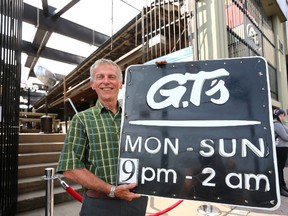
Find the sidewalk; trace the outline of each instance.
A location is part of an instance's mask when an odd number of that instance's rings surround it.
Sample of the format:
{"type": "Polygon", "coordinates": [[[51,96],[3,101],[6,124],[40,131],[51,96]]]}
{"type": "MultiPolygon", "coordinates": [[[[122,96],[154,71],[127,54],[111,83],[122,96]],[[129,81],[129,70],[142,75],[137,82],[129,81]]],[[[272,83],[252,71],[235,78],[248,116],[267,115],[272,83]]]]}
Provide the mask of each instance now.
{"type": "MultiPolygon", "coordinates": [[[[273,211],[262,210],[256,209],[235,207],[226,205],[215,204],[211,204],[219,210],[219,214],[206,213],[206,214],[199,213],[198,208],[203,205],[208,205],[204,202],[185,200],[175,208],[163,215],[168,216],[216,216],[278,216],[288,216],[288,197],[281,196],[281,205],[277,210],[273,211]]],[[[54,206],[54,216],[78,216],[81,207],[81,203],[76,200],[59,204],[54,206]]],[[[148,202],[147,211],[147,215],[158,212],[167,208],[179,201],[175,199],[162,198],[158,197],[150,197],[148,202]]],[[[45,216],[45,208],[36,210],[17,214],[17,216],[45,216]]],[[[285,169],[285,178],[288,182],[288,166],[285,169]]]]}
{"type": "MultiPolygon", "coordinates": [[[[220,205],[212,205],[216,207],[220,210],[220,216],[269,216],[288,216],[288,198],[281,196],[281,206],[277,210],[273,211],[266,211],[260,210],[246,209],[228,206],[220,205]]],[[[197,209],[202,205],[207,204],[207,203],[195,201],[191,201],[185,200],[181,204],[164,215],[167,216],[191,216],[195,215],[199,216],[203,216],[203,214],[199,213],[197,209]]],[[[78,216],[81,207],[81,203],[77,201],[72,201],[60,204],[54,206],[54,216],[78,216]]],[[[158,212],[159,211],[165,209],[170,206],[177,202],[177,200],[171,199],[161,198],[157,198],[155,197],[149,200],[147,211],[147,215],[158,212]]],[[[45,209],[40,209],[36,210],[18,214],[16,216],[45,216],[45,209]]],[[[208,216],[210,214],[205,214],[208,216]]]]}

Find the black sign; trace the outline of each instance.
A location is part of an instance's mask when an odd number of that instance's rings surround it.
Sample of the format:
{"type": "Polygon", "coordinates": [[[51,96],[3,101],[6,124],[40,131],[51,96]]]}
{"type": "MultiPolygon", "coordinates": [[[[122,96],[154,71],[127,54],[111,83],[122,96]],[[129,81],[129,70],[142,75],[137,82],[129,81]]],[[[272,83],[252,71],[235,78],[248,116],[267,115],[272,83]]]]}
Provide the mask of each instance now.
{"type": "Polygon", "coordinates": [[[266,61],[260,57],[172,63],[163,66],[149,65],[139,65],[129,67],[126,72],[126,88],[123,107],[124,107],[121,138],[119,172],[119,184],[138,182],[136,192],[141,194],[182,199],[195,200],[259,208],[274,209],[279,206],[279,190],[277,182],[277,171],[275,167],[275,148],[273,144],[271,106],[266,61]]]}
{"type": "Polygon", "coordinates": [[[256,54],[262,55],[263,53],[263,51],[262,46],[263,48],[262,40],[262,36],[263,38],[261,31],[259,31],[257,27],[253,24],[247,16],[244,17],[245,35],[245,42],[247,42],[252,49],[258,53],[256,54]]]}

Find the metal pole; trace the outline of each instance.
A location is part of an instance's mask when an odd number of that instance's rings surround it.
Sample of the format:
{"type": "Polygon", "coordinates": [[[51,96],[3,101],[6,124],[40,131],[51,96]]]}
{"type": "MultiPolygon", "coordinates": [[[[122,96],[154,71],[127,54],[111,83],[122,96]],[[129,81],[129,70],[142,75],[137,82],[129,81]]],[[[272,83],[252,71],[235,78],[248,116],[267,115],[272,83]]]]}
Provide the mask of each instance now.
{"type": "Polygon", "coordinates": [[[199,59],[199,54],[198,37],[198,25],[197,21],[198,23],[197,14],[197,0],[194,0],[193,11],[193,17],[194,15],[193,23],[194,33],[193,37],[194,41],[193,48],[193,57],[194,61],[200,60],[199,59]]]}
{"type": "Polygon", "coordinates": [[[198,212],[199,213],[204,216],[218,216],[222,213],[221,212],[218,208],[214,206],[209,203],[199,206],[197,210],[198,212]]]}
{"type": "Polygon", "coordinates": [[[71,99],[69,98],[66,99],[70,102],[70,103],[75,113],[79,113],[78,112],[71,99]]]}
{"type": "Polygon", "coordinates": [[[31,95],[31,91],[29,86],[28,88],[28,106],[27,111],[30,112],[30,106],[31,100],[30,102],[31,95]]]}
{"type": "Polygon", "coordinates": [[[54,168],[45,168],[45,172],[46,188],[46,203],[45,216],[53,216],[54,214],[54,190],[53,192],[54,184],[54,168]]]}
{"type": "Polygon", "coordinates": [[[47,97],[48,91],[48,86],[45,86],[45,95],[46,93],[45,98],[45,113],[47,117],[48,115],[48,98],[47,100],[48,95],[47,97]]]}
{"type": "Polygon", "coordinates": [[[64,77],[63,84],[64,98],[64,114],[65,128],[65,132],[67,133],[68,126],[67,123],[67,119],[68,121],[67,116],[67,112],[66,97],[67,97],[66,94],[67,94],[66,91],[66,77],[64,77]]]}

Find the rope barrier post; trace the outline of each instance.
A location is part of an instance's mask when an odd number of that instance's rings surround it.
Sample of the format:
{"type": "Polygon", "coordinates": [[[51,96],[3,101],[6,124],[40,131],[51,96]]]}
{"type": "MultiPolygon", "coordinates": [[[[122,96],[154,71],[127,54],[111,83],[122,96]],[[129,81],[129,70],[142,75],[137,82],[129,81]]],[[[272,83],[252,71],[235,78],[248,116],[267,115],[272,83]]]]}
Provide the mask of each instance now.
{"type": "Polygon", "coordinates": [[[221,212],[218,208],[214,206],[209,203],[207,204],[205,204],[198,207],[197,211],[201,214],[207,216],[218,216],[222,213],[221,212]]]}
{"type": "Polygon", "coordinates": [[[54,214],[54,190],[53,192],[54,186],[54,168],[45,168],[45,175],[44,180],[46,180],[46,201],[45,216],[53,216],[54,214]]]}

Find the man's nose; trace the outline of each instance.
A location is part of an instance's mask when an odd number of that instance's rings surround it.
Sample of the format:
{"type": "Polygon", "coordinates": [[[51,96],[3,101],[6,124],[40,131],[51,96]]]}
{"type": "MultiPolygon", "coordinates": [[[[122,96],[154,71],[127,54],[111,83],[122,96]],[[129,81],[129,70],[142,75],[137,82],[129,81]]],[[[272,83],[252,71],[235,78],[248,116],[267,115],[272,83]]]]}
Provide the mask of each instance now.
{"type": "Polygon", "coordinates": [[[108,83],[109,82],[109,78],[110,77],[106,76],[103,78],[103,83],[108,83]]]}

